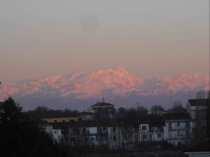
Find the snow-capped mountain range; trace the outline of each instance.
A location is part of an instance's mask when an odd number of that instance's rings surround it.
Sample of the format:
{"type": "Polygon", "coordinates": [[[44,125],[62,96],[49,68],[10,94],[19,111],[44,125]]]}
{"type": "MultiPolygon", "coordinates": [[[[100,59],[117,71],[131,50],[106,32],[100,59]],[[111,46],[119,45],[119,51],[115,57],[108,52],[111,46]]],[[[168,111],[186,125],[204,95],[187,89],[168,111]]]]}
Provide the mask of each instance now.
{"type": "Polygon", "coordinates": [[[89,72],[81,71],[66,75],[60,76],[55,76],[43,78],[42,79],[26,80],[21,81],[14,84],[1,84],[0,89],[0,96],[2,100],[8,97],[8,95],[12,95],[20,104],[26,110],[33,109],[37,106],[45,105],[49,107],[58,109],[69,108],[78,110],[82,110],[86,109],[92,105],[97,101],[102,101],[104,96],[106,102],[113,103],[117,107],[124,106],[122,107],[141,105],[145,106],[149,108],[153,105],[159,104],[165,107],[171,107],[173,101],[178,100],[182,101],[184,106],[188,98],[195,98],[196,91],[205,90],[205,91],[209,90],[209,77],[203,76],[196,74],[185,74],[172,77],[167,77],[147,79],[130,74],[129,72],[122,68],[117,68],[115,69],[102,70],[94,72],[89,72]]]}

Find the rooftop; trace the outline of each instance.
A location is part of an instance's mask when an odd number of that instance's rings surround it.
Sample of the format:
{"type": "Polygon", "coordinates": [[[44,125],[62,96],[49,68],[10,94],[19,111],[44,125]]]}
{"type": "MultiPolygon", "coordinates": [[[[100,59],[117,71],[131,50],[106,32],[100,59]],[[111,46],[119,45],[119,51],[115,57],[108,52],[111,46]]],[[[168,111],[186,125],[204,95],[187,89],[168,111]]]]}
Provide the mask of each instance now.
{"type": "Polygon", "coordinates": [[[207,104],[209,100],[210,99],[189,99],[188,101],[191,105],[192,106],[204,105],[208,105],[207,104]]]}
{"type": "Polygon", "coordinates": [[[62,128],[63,126],[67,126],[71,128],[87,127],[115,127],[119,125],[118,122],[119,121],[113,120],[108,121],[106,120],[89,120],[85,121],[71,122],[62,122],[58,123],[57,121],[57,123],[53,123],[53,128],[62,128]]]}
{"type": "Polygon", "coordinates": [[[91,106],[92,107],[100,107],[104,106],[109,107],[114,107],[114,105],[109,103],[103,102],[97,102],[97,103],[91,106]]]}

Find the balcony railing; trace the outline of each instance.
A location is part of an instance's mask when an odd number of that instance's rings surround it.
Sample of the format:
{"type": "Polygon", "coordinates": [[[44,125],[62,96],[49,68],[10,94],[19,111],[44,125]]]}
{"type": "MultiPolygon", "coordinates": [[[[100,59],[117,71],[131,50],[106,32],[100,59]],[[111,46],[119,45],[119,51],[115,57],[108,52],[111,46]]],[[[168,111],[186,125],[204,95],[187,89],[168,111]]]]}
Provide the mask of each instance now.
{"type": "Polygon", "coordinates": [[[163,132],[165,130],[161,129],[149,129],[149,132],[163,132]]]}
{"type": "Polygon", "coordinates": [[[177,135],[169,136],[168,140],[169,138],[169,140],[172,139],[187,139],[189,137],[185,137],[187,136],[180,134],[182,135],[177,135]]]}
{"type": "Polygon", "coordinates": [[[169,131],[176,130],[187,130],[188,128],[184,126],[175,126],[177,127],[172,127],[168,129],[169,131]]]}

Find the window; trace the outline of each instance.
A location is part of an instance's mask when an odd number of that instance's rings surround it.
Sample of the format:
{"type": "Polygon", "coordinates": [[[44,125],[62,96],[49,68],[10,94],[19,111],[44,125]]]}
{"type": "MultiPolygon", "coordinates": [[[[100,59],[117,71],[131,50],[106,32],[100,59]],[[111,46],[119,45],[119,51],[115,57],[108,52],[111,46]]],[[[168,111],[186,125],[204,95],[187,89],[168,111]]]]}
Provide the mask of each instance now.
{"type": "Polygon", "coordinates": [[[146,126],[142,126],[142,130],[146,130],[146,126]]]}
{"type": "Polygon", "coordinates": [[[177,135],[180,136],[180,131],[177,131],[177,135]]]}
{"type": "Polygon", "coordinates": [[[97,132],[100,133],[101,133],[101,128],[97,128],[97,132]]]}
{"type": "Polygon", "coordinates": [[[169,121],[169,129],[172,129],[172,125],[169,121]]]}
{"type": "Polygon", "coordinates": [[[106,127],[103,127],[103,130],[106,130],[106,127]]]}
{"type": "Polygon", "coordinates": [[[161,134],[157,134],[158,138],[161,138],[161,134]]]}
{"type": "Polygon", "coordinates": [[[57,120],[54,120],[54,122],[57,122],[57,120]]]}
{"type": "Polygon", "coordinates": [[[83,135],[86,134],[86,128],[84,128],[83,127],[82,132],[83,135]]]}
{"type": "Polygon", "coordinates": [[[55,134],[58,132],[54,131],[55,134]]]}
{"type": "Polygon", "coordinates": [[[65,119],[63,119],[63,122],[65,122],[65,119]]]}
{"type": "Polygon", "coordinates": [[[116,132],[116,127],[113,127],[113,132],[116,132]]]}
{"type": "Polygon", "coordinates": [[[180,126],[180,122],[177,122],[177,126],[180,126]]]}
{"type": "Polygon", "coordinates": [[[113,136],[113,141],[116,141],[116,136],[113,136]]]}

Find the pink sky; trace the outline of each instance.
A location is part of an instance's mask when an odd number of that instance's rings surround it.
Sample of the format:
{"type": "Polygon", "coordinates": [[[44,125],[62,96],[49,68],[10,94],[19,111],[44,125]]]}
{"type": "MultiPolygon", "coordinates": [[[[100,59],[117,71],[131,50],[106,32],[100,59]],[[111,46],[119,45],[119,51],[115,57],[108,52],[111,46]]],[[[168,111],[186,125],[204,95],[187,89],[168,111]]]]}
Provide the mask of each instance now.
{"type": "Polygon", "coordinates": [[[78,0],[66,1],[49,0],[43,1],[39,0],[33,1],[22,0],[24,1],[13,0],[15,1],[0,1],[0,41],[0,62],[1,82],[15,82],[23,79],[38,78],[47,76],[67,74],[75,71],[82,70],[91,71],[119,67],[123,67],[133,74],[147,78],[166,76],[172,76],[185,73],[196,73],[209,76],[209,0],[184,0],[180,1],[174,0],[152,0],[148,1],[142,0],[125,1],[121,0],[111,1],[103,0],[99,1],[95,0],[82,1],[78,0]]]}

